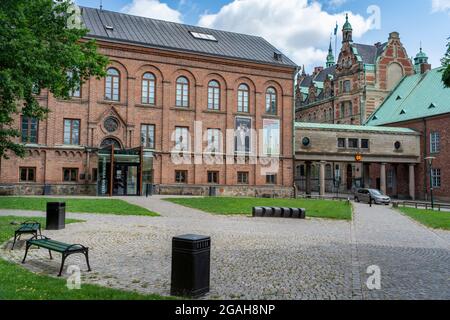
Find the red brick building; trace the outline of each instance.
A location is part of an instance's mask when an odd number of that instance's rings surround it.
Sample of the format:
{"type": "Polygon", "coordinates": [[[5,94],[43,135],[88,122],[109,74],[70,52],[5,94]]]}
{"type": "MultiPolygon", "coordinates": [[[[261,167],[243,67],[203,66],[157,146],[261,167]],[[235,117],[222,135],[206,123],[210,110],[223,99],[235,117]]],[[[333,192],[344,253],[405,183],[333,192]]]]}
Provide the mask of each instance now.
{"type": "Polygon", "coordinates": [[[88,37],[96,39],[101,53],[111,58],[105,79],[91,79],[74,92],[71,101],[57,100],[43,88],[38,95],[39,101],[51,110],[47,119],[40,121],[17,116],[16,122],[22,133],[21,142],[26,145],[27,155],[22,159],[13,156],[8,160],[2,159],[0,165],[0,192],[4,194],[72,194],[135,195],[144,193],[145,184],[154,184],[159,193],[207,194],[210,186],[217,186],[217,193],[227,195],[255,195],[274,194],[285,197],[293,192],[293,94],[296,65],[265,40],[258,37],[196,27],[82,7],[82,20],[90,31],[88,37]],[[209,154],[216,162],[207,165],[205,158],[209,154]],[[177,163],[179,155],[184,163],[177,163]]]}
{"type": "Polygon", "coordinates": [[[377,43],[373,45],[361,44],[353,42],[353,30],[348,18],[342,29],[342,45],[337,62],[335,64],[332,48],[330,43],[329,52],[325,68],[321,67],[316,67],[311,75],[306,74],[305,70],[298,75],[296,86],[296,121],[302,122],[340,124],[352,124],[356,125],[363,124],[380,105],[403,77],[414,74],[414,66],[401,42],[399,34],[395,32],[390,33],[388,41],[384,43],[377,43]]]}
{"type": "MultiPolygon", "coordinates": [[[[426,56],[421,50],[416,59],[418,74],[404,78],[386,100],[367,122],[368,125],[401,127],[413,129],[421,134],[420,147],[421,158],[419,163],[415,168],[416,183],[415,192],[417,198],[430,200],[431,190],[430,186],[434,187],[432,192],[437,200],[450,201],[450,114],[450,88],[445,88],[442,79],[443,67],[431,70],[426,56]],[[433,160],[430,167],[429,161],[430,156],[433,160]]],[[[405,172],[401,172],[397,166],[388,166],[387,171],[388,176],[392,177],[393,188],[387,191],[393,195],[404,192],[405,186],[404,181],[407,177],[405,172]]]]}

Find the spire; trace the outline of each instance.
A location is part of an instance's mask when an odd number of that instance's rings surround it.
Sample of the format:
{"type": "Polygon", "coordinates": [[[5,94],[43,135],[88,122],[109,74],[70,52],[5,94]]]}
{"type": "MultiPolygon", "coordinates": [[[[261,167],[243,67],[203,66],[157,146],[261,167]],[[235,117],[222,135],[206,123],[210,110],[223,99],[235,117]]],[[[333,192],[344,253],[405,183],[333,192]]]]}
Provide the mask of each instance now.
{"type": "Polygon", "coordinates": [[[348,12],[346,15],[346,21],[343,27],[343,31],[342,29],[343,35],[343,42],[352,42],[352,32],[353,30],[351,25],[349,21],[348,12]]]}
{"type": "Polygon", "coordinates": [[[343,30],[353,30],[351,25],[349,21],[348,13],[346,13],[346,21],[343,27],[343,30]]]}
{"type": "Polygon", "coordinates": [[[331,37],[330,39],[330,42],[328,52],[327,58],[326,65],[327,68],[332,67],[335,63],[335,59],[333,53],[331,41],[331,37]]]}
{"type": "Polygon", "coordinates": [[[304,64],[303,67],[302,76],[306,76],[306,72],[304,64]]]}

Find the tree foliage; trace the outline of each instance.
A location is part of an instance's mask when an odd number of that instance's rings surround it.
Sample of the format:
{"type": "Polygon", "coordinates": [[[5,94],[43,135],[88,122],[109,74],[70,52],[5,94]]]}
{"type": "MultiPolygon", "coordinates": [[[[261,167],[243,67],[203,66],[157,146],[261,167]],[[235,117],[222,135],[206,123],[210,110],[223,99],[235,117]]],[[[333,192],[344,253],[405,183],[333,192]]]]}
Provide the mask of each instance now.
{"type": "Polygon", "coordinates": [[[447,52],[443,59],[442,58],[442,63],[445,68],[443,74],[443,81],[446,86],[450,88],[450,39],[449,37],[449,41],[447,44],[447,52]]]}
{"type": "Polygon", "coordinates": [[[44,88],[56,97],[62,99],[68,99],[70,91],[77,87],[92,76],[100,77],[104,76],[108,59],[98,53],[95,41],[88,41],[82,38],[87,34],[88,30],[77,24],[77,13],[70,0],[0,0],[0,157],[5,157],[11,151],[20,156],[24,156],[24,146],[16,141],[19,135],[18,126],[14,119],[18,113],[41,120],[45,118],[49,111],[46,107],[39,104],[35,93],[36,88],[44,88]],[[67,73],[73,74],[70,78],[67,73]]]}

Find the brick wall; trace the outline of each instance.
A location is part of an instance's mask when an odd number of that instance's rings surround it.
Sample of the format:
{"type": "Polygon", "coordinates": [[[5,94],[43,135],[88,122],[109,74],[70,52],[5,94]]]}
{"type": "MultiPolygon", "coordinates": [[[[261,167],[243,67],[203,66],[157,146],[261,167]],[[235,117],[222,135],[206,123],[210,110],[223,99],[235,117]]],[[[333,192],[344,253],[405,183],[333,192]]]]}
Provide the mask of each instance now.
{"type": "Polygon", "coordinates": [[[420,146],[422,155],[421,164],[415,167],[416,185],[416,193],[419,198],[424,199],[429,199],[430,181],[428,168],[425,164],[424,158],[430,156],[437,157],[433,162],[433,168],[440,169],[441,171],[441,188],[434,188],[434,196],[439,200],[450,201],[450,164],[448,160],[450,157],[450,114],[446,114],[440,116],[401,123],[391,124],[394,126],[411,128],[421,133],[422,135],[420,146]],[[433,132],[440,132],[440,153],[430,154],[430,134],[433,132]]]}
{"type": "MultiPolygon", "coordinates": [[[[280,119],[281,162],[276,186],[290,188],[293,183],[292,136],[293,110],[293,85],[294,69],[289,67],[266,65],[242,61],[236,61],[190,54],[182,54],[160,50],[98,41],[100,52],[110,57],[110,66],[120,71],[120,102],[105,101],[105,79],[91,79],[81,87],[81,97],[66,101],[56,99],[43,90],[39,99],[41,104],[49,107],[51,111],[48,118],[39,123],[38,145],[27,145],[27,156],[23,159],[10,155],[10,160],[2,160],[0,164],[0,184],[19,184],[19,166],[36,167],[36,184],[63,184],[62,173],[63,168],[77,168],[80,175],[86,178],[73,184],[92,184],[92,170],[98,166],[95,154],[88,154],[85,147],[98,148],[105,138],[113,138],[119,141],[123,148],[132,148],[140,146],[140,124],[155,124],[155,142],[154,181],[158,184],[175,184],[175,170],[188,170],[188,184],[207,184],[207,171],[220,171],[219,183],[225,185],[236,185],[237,171],[249,171],[250,185],[264,186],[266,182],[259,165],[177,165],[172,164],[168,153],[173,147],[172,134],[176,126],[188,127],[192,133],[195,121],[203,121],[203,133],[209,128],[220,129],[225,136],[226,129],[234,129],[236,115],[252,118],[252,127],[258,130],[263,128],[263,119],[280,119]],[[141,79],[145,72],[152,72],[156,78],[156,104],[151,106],[141,104],[141,79]],[[80,119],[80,146],[64,146],[64,119],[80,119]],[[180,75],[189,79],[189,109],[175,108],[176,80],[180,75]],[[209,80],[216,80],[221,86],[220,111],[207,110],[207,92],[209,80]],[[237,87],[243,83],[249,87],[249,113],[237,113],[237,87]],[[265,110],[265,92],[270,86],[277,90],[277,115],[266,115],[265,110]],[[119,126],[115,132],[108,132],[103,123],[108,116],[114,116],[119,122],[119,126]]],[[[20,115],[16,116],[16,125],[20,126],[20,115]]],[[[224,140],[224,149],[228,147],[224,140]]]]}

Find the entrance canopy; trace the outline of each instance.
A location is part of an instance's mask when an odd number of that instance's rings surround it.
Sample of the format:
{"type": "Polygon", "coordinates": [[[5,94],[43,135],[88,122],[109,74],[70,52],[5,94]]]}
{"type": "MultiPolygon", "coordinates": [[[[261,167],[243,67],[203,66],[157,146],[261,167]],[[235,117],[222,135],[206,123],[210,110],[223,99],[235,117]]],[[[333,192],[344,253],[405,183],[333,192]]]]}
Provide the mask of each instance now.
{"type": "Polygon", "coordinates": [[[98,151],[98,179],[97,183],[98,195],[107,195],[111,196],[118,195],[128,195],[132,196],[141,195],[143,191],[143,184],[152,183],[153,157],[153,153],[145,151],[142,147],[131,149],[118,149],[112,144],[98,151]]]}

